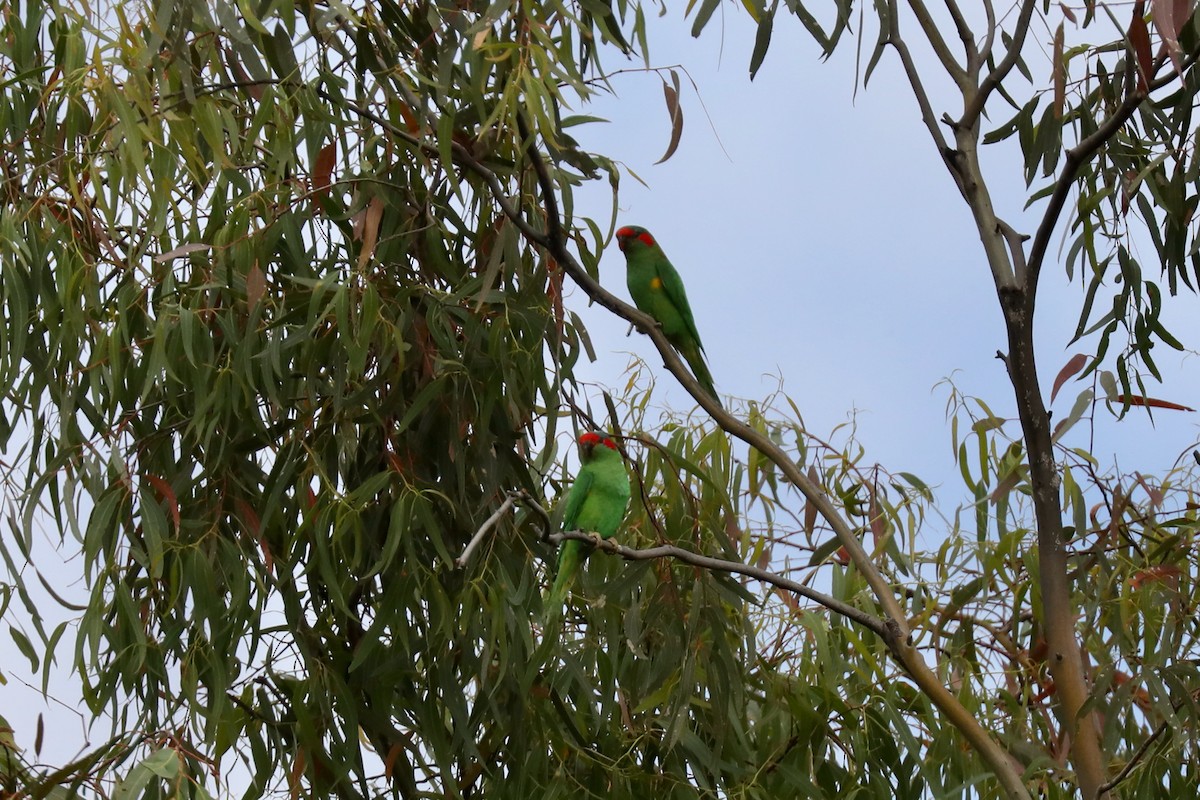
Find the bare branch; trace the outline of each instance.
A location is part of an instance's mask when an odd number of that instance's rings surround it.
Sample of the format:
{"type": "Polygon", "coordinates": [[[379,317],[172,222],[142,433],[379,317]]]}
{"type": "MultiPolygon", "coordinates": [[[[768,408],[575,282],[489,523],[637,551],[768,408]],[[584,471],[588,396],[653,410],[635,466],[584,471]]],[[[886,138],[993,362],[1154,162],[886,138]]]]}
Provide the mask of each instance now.
{"type": "Polygon", "coordinates": [[[862,625],[882,637],[889,637],[885,621],[844,602],[776,573],[740,562],[709,557],[672,545],[661,545],[644,549],[632,548],[621,544],[612,538],[597,540],[594,534],[583,531],[565,531],[549,535],[548,540],[556,545],[569,540],[584,541],[594,545],[598,549],[630,561],[641,561],[671,558],[687,564],[711,571],[744,575],[804,597],[836,613],[862,625]]]}
{"type": "Polygon", "coordinates": [[[455,559],[454,565],[457,569],[465,567],[473,552],[486,534],[515,504],[517,498],[514,494],[510,494],[497,510],[482,524],[473,536],[459,557],[455,559]]]}
{"type": "Polygon", "coordinates": [[[1169,720],[1160,724],[1143,742],[1119,772],[1109,781],[1099,788],[1102,795],[1110,791],[1120,783],[1124,781],[1145,756],[1150,747],[1170,726],[1169,720]]]}
{"type": "Polygon", "coordinates": [[[991,54],[994,45],[995,37],[995,33],[997,28],[994,8],[992,0],[984,0],[983,5],[984,5],[986,20],[986,30],[984,43],[979,54],[981,64],[986,63],[991,54]]]}
{"type": "MultiPolygon", "coordinates": [[[[963,115],[959,121],[960,126],[970,129],[976,125],[991,94],[1003,81],[1015,65],[1020,57],[1024,42],[1030,26],[1030,21],[1035,5],[1035,0],[1024,0],[1012,38],[1012,43],[1002,60],[989,73],[968,101],[963,115]]],[[[988,3],[989,21],[988,36],[984,51],[984,58],[990,55],[993,44],[993,38],[996,25],[990,2],[988,3]]]]}
{"type": "MultiPolygon", "coordinates": [[[[965,69],[956,60],[942,36],[939,29],[922,0],[908,0],[909,5],[921,28],[939,60],[944,68],[957,85],[965,87],[968,75],[965,69]]],[[[892,13],[890,21],[892,25],[897,25],[897,15],[892,13]]]]}
{"type": "Polygon", "coordinates": [[[922,119],[951,173],[957,175],[952,159],[950,148],[937,121],[936,115],[907,45],[901,36],[899,26],[899,15],[896,0],[889,0],[889,28],[887,42],[897,51],[906,75],[919,106],[922,119]]]}
{"type": "Polygon", "coordinates": [[[963,44],[965,55],[965,66],[967,77],[973,80],[981,63],[975,41],[973,32],[967,23],[956,0],[945,0],[946,7],[953,20],[960,39],[963,44]]]}
{"type": "Polygon", "coordinates": [[[1019,282],[1022,278],[1026,270],[1026,264],[1024,252],[1024,244],[1030,237],[1026,234],[1021,234],[1005,221],[998,218],[997,223],[998,230],[1006,242],[1012,260],[1013,268],[1019,282]]]}

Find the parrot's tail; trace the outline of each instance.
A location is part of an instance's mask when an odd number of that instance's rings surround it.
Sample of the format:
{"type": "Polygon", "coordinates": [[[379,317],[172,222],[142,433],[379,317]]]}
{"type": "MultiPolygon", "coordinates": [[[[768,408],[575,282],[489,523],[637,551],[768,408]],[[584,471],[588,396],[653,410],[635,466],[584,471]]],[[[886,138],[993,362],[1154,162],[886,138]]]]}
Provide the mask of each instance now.
{"type": "Polygon", "coordinates": [[[575,576],[586,557],[585,544],[577,540],[569,540],[562,543],[557,568],[557,574],[545,604],[549,614],[555,615],[561,612],[566,599],[567,592],[575,576]]]}
{"type": "Polygon", "coordinates": [[[694,343],[689,342],[686,346],[678,348],[681,354],[690,366],[697,380],[705,391],[721,406],[721,401],[715,389],[713,379],[699,346],[694,343]]]}

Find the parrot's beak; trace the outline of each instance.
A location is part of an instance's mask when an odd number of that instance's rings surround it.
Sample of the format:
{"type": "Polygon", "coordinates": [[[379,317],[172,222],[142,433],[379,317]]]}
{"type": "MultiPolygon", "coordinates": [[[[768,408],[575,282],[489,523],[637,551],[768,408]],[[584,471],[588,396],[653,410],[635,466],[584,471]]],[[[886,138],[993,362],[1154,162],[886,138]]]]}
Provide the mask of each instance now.
{"type": "Polygon", "coordinates": [[[623,237],[617,237],[617,241],[619,249],[624,253],[626,243],[626,239],[623,237]]]}

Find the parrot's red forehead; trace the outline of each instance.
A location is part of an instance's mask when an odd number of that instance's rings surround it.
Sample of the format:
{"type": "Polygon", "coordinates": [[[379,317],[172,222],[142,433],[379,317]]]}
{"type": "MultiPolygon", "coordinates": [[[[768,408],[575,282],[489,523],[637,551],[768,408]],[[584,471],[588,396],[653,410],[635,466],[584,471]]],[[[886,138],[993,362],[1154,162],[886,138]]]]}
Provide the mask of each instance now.
{"type": "Polygon", "coordinates": [[[616,450],[616,446],[613,440],[609,438],[603,437],[599,434],[594,432],[588,432],[583,434],[579,438],[579,444],[585,446],[594,446],[598,444],[603,444],[611,449],[616,450]]]}
{"type": "Polygon", "coordinates": [[[652,235],[646,230],[632,226],[626,226],[619,229],[616,233],[619,245],[623,251],[627,242],[632,239],[635,239],[650,247],[654,246],[656,243],[652,235]]]}

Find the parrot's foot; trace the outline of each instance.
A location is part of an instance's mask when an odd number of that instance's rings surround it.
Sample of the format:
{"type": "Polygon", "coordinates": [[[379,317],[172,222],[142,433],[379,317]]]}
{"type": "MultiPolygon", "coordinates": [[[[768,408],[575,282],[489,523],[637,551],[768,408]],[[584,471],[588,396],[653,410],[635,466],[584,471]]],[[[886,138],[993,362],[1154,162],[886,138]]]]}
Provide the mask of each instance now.
{"type": "Polygon", "coordinates": [[[587,535],[590,541],[594,546],[598,547],[602,544],[604,540],[599,533],[592,531],[588,531],[587,535]]]}

